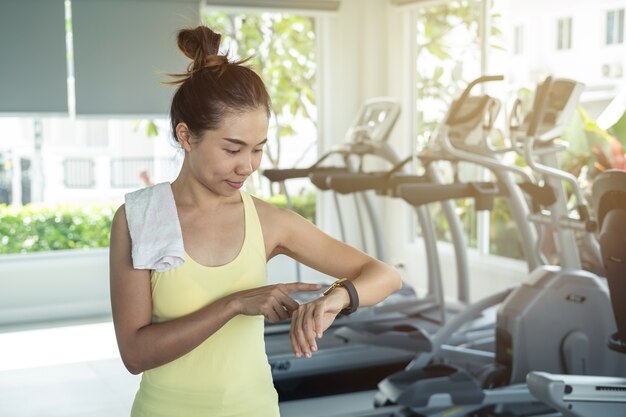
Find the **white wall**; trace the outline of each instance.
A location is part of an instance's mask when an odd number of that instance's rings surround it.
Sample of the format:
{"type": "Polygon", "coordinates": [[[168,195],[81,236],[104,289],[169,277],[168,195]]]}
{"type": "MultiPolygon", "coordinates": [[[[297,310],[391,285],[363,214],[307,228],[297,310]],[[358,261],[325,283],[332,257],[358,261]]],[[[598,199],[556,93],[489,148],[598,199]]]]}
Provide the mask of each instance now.
{"type": "MultiPolygon", "coordinates": [[[[28,254],[2,255],[0,266],[0,330],[23,327],[23,325],[57,321],[77,320],[109,319],[111,314],[109,284],[109,268],[108,249],[93,249],[91,250],[68,250],[28,254]]],[[[268,263],[268,279],[270,283],[290,282],[295,280],[295,267],[292,259],[279,255],[268,263]]],[[[302,267],[303,282],[328,282],[329,278],[309,268],[302,267]]]]}
{"type": "MultiPolygon", "coordinates": [[[[323,53],[318,73],[321,87],[319,107],[320,111],[320,127],[318,133],[319,137],[320,155],[328,151],[334,146],[344,142],[346,133],[364,100],[373,97],[386,95],[386,69],[388,29],[386,25],[387,2],[383,0],[342,0],[339,10],[319,21],[320,49],[323,53]]],[[[331,192],[318,192],[320,213],[325,213],[318,220],[318,224],[322,229],[336,238],[340,238],[338,219],[331,192]]],[[[338,196],[348,237],[347,242],[363,249],[352,196],[338,196]]],[[[337,159],[328,163],[342,165],[341,161],[337,159]]],[[[367,248],[372,249],[373,243],[368,239],[367,248]]]]}
{"type": "Polygon", "coordinates": [[[107,317],[110,313],[108,274],[108,249],[83,251],[73,250],[21,255],[2,255],[0,266],[0,326],[7,326],[25,323],[97,317],[107,317]]]}

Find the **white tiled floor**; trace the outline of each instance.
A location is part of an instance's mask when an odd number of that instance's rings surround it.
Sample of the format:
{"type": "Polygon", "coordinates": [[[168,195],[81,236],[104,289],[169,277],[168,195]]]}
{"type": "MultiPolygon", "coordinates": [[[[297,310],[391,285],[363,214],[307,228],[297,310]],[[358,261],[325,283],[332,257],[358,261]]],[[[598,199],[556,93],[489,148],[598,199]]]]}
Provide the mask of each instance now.
{"type": "MultiPolygon", "coordinates": [[[[128,373],[119,359],[112,323],[104,322],[40,329],[4,330],[0,335],[0,417],[129,417],[131,405],[141,377],[128,373]]],[[[286,417],[306,417],[325,416],[347,412],[358,409],[368,409],[372,401],[372,391],[314,400],[304,400],[281,403],[281,416],[286,417]]]]}
{"type": "Polygon", "coordinates": [[[98,323],[0,333],[0,417],[54,417],[58,416],[71,417],[77,416],[92,417],[118,417],[127,416],[140,378],[127,372],[119,359],[112,323],[98,323]]]}

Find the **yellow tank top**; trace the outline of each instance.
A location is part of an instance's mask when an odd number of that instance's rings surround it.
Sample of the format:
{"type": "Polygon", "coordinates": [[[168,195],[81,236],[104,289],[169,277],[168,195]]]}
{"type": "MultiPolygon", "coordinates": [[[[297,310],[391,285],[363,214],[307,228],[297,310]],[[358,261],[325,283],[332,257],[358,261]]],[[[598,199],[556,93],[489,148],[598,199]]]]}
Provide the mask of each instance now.
{"type": "MultiPolygon", "coordinates": [[[[238,315],[191,352],[167,364],[144,372],[132,409],[131,417],[274,417],[279,416],[277,394],[272,384],[271,371],[265,351],[263,316],[250,316],[238,315]]],[[[193,312],[231,293],[265,285],[267,281],[266,257],[261,225],[252,199],[249,194],[241,191],[245,216],[245,238],[239,253],[233,261],[222,266],[208,267],[199,264],[186,254],[184,263],[180,266],[165,272],[152,271],[151,280],[153,307],[153,322],[164,322],[193,312]]]]}

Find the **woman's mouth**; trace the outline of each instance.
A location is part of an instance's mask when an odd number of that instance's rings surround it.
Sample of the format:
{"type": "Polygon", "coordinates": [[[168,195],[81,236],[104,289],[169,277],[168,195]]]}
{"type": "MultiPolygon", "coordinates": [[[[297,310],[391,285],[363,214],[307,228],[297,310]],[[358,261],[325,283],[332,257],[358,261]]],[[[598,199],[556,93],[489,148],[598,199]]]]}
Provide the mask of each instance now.
{"type": "Polygon", "coordinates": [[[232,187],[236,189],[240,189],[244,184],[244,182],[238,182],[228,181],[229,180],[225,181],[232,187]]]}

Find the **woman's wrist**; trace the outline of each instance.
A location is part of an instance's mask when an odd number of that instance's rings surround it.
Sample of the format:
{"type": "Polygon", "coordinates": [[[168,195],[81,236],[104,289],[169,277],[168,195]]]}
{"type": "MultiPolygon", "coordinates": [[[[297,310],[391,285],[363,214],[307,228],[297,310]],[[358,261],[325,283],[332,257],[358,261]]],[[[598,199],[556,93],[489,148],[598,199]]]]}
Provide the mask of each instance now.
{"type": "Polygon", "coordinates": [[[358,293],[352,281],[351,281],[346,278],[341,278],[333,283],[324,291],[323,295],[327,296],[337,289],[339,288],[344,289],[347,294],[349,303],[345,304],[345,296],[340,300],[343,304],[343,307],[340,312],[344,315],[348,315],[356,312],[359,306],[359,298],[358,293]]]}
{"type": "Polygon", "coordinates": [[[327,296],[323,296],[332,300],[333,304],[339,306],[340,311],[350,306],[350,299],[349,294],[347,289],[343,287],[337,287],[331,291],[327,296]]]}
{"type": "Polygon", "coordinates": [[[229,295],[222,300],[226,303],[224,307],[228,317],[231,318],[243,313],[242,302],[234,295],[229,295]]]}

